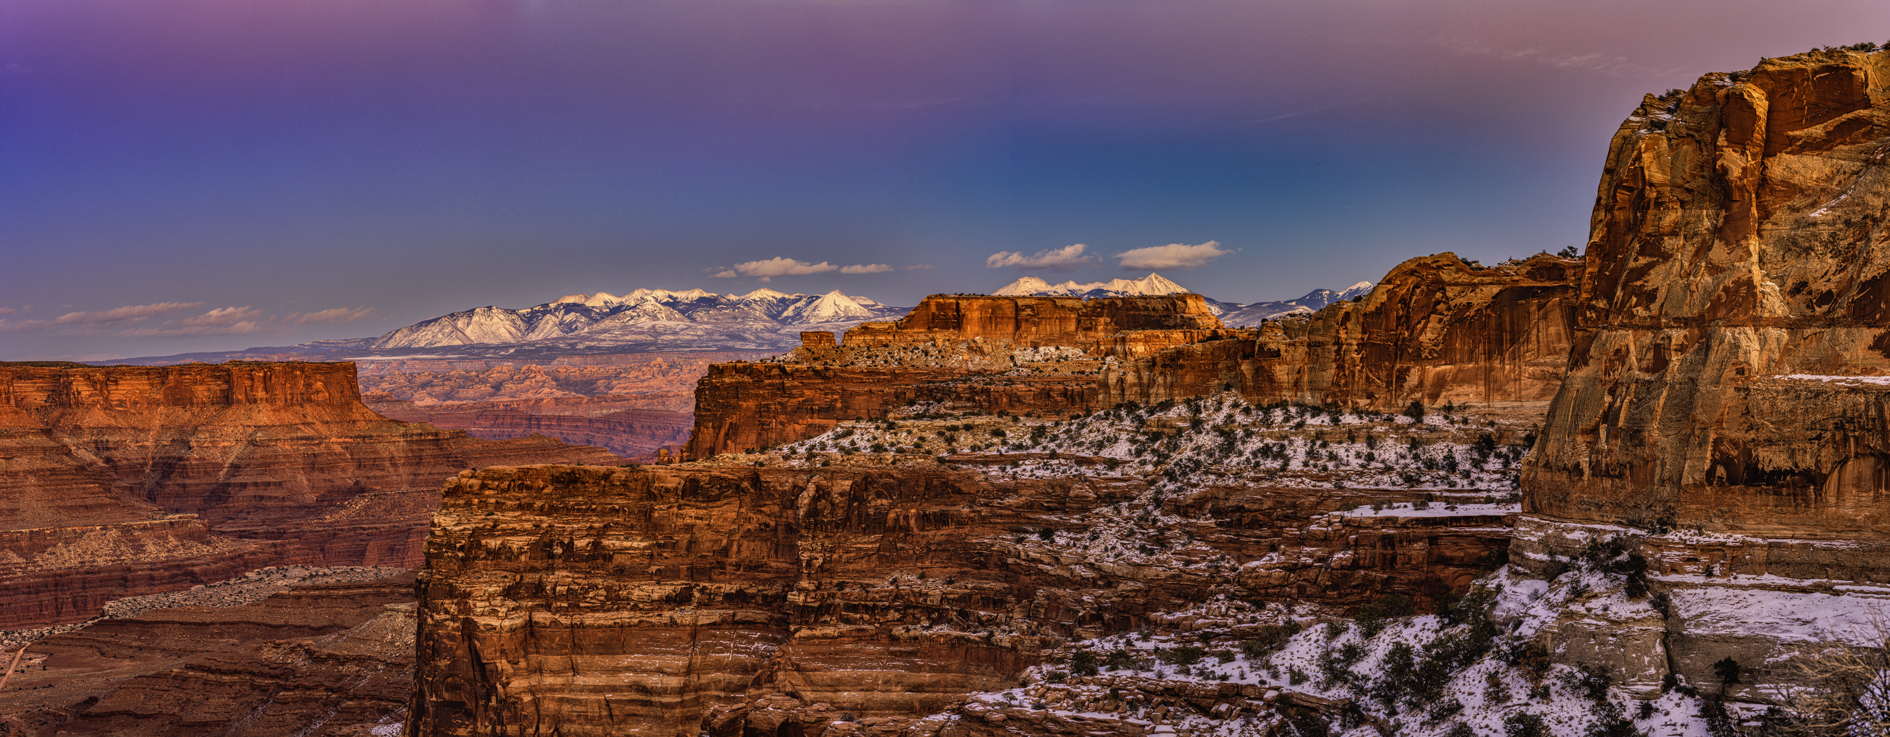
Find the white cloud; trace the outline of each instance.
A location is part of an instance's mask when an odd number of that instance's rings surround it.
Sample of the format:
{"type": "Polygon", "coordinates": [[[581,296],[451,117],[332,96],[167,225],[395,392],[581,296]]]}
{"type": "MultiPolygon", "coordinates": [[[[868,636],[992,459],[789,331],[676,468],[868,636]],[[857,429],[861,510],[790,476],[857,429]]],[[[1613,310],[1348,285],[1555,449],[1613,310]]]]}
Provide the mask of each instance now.
{"type": "Polygon", "coordinates": [[[736,278],[741,275],[733,270],[724,269],[712,275],[715,278],[736,278]]]}
{"type": "Polygon", "coordinates": [[[999,252],[987,257],[986,266],[992,268],[1016,267],[1020,269],[1041,269],[1061,271],[1071,270],[1079,266],[1094,264],[1094,258],[1085,255],[1086,245],[1078,243],[1058,249],[1046,249],[1026,257],[1022,252],[999,252]]]}
{"type": "Polygon", "coordinates": [[[294,324],[304,324],[320,322],[330,322],[337,323],[350,322],[368,317],[373,313],[373,308],[363,306],[352,308],[334,308],[310,313],[289,315],[286,319],[294,324]]]}
{"type": "Polygon", "coordinates": [[[188,327],[226,326],[246,321],[253,321],[263,318],[262,313],[247,306],[242,307],[232,307],[216,308],[201,315],[184,319],[181,324],[188,327]]]}
{"type": "Polygon", "coordinates": [[[1220,248],[1218,242],[1212,240],[1198,245],[1172,244],[1134,249],[1114,255],[1124,269],[1181,270],[1197,268],[1216,258],[1234,251],[1220,248]]]}
{"type": "Polygon", "coordinates": [[[933,266],[928,264],[918,264],[904,267],[905,270],[928,270],[933,268],[933,266]]]}
{"type": "Polygon", "coordinates": [[[843,274],[860,274],[883,273],[890,272],[895,269],[889,265],[883,264],[863,264],[861,265],[852,265],[844,267],[839,271],[843,274]]]}
{"type": "Polygon", "coordinates": [[[806,275],[836,271],[840,268],[826,262],[814,264],[781,257],[741,263],[734,265],[734,270],[744,276],[767,278],[781,276],[806,275]]]}
{"type": "Polygon", "coordinates": [[[173,337],[215,335],[236,335],[262,332],[266,328],[258,322],[251,320],[244,320],[227,324],[190,324],[188,319],[183,326],[174,327],[169,322],[157,327],[134,328],[116,331],[111,334],[123,337],[173,337]]]}
{"type": "Polygon", "coordinates": [[[51,324],[64,326],[73,325],[107,325],[128,322],[152,316],[200,306],[201,302],[182,303],[172,302],[165,302],[146,305],[127,306],[99,311],[83,311],[67,313],[52,320],[51,324]]]}

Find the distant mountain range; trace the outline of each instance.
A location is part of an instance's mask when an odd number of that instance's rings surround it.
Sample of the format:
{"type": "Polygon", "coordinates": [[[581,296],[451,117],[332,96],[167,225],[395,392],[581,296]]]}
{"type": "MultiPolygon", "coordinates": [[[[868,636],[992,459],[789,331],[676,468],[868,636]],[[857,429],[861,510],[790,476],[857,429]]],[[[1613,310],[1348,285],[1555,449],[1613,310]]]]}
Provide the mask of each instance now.
{"type": "MultiPolygon", "coordinates": [[[[1142,278],[1133,280],[1115,279],[1108,282],[1080,283],[1069,281],[1053,285],[1039,277],[1025,276],[993,292],[994,295],[1017,296],[1035,295],[1078,296],[1086,298],[1157,295],[1187,293],[1191,291],[1171,280],[1152,273],[1142,278]]],[[[1360,282],[1340,291],[1317,289],[1297,299],[1246,304],[1223,302],[1203,295],[1211,311],[1228,327],[1252,327],[1263,321],[1295,314],[1314,312],[1330,304],[1370,294],[1375,285],[1371,282],[1360,282]]]]}
{"type": "MultiPolygon", "coordinates": [[[[788,294],[764,288],[741,295],[723,295],[699,289],[681,291],[638,289],[621,296],[604,293],[568,295],[547,303],[520,309],[485,306],[436,317],[371,338],[319,341],[293,346],[127,359],[121,362],[145,364],[236,360],[369,360],[427,356],[548,360],[559,356],[656,351],[785,351],[798,345],[800,332],[810,330],[844,331],[865,321],[898,319],[910,310],[835,291],[820,295],[788,294]]],[[[1072,281],[1056,284],[1026,275],[992,293],[1005,296],[1048,295],[1084,297],[1151,296],[1191,291],[1153,272],[1144,278],[1082,284],[1072,281]]],[[[1210,309],[1230,327],[1249,327],[1271,318],[1313,312],[1329,304],[1370,293],[1373,283],[1361,282],[1341,291],[1320,289],[1294,300],[1240,304],[1206,298],[1210,309]]]]}
{"type": "Polygon", "coordinates": [[[898,318],[909,308],[886,306],[874,300],[833,291],[823,295],[787,294],[764,288],[742,295],[721,295],[698,289],[681,291],[638,289],[620,297],[606,293],[568,295],[549,303],[521,309],[508,309],[490,306],[457,312],[394,330],[374,340],[368,347],[376,352],[480,346],[530,346],[538,350],[558,350],[579,353],[605,347],[622,350],[762,350],[797,346],[801,330],[844,330],[865,321],[898,318]]]}

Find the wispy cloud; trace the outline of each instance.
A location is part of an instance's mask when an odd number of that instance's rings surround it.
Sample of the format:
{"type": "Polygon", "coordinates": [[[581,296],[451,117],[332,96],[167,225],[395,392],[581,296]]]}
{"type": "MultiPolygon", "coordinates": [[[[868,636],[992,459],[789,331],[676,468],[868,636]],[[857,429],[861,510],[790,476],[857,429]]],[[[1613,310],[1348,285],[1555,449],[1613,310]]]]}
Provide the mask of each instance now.
{"type": "Polygon", "coordinates": [[[862,274],[883,273],[890,272],[894,270],[892,266],[884,264],[862,264],[860,265],[851,265],[844,267],[839,271],[843,274],[862,274]]]}
{"type": "Polygon", "coordinates": [[[1124,269],[1182,270],[1197,268],[1216,258],[1234,251],[1220,248],[1218,242],[1211,240],[1198,245],[1172,244],[1134,249],[1114,255],[1124,269]]]}
{"type": "Polygon", "coordinates": [[[370,317],[373,312],[373,308],[363,306],[350,308],[333,308],[315,312],[291,314],[284,320],[297,325],[315,323],[341,323],[350,322],[370,317]]]}
{"type": "Polygon", "coordinates": [[[201,306],[202,302],[164,302],[151,304],[127,306],[98,311],[80,311],[63,314],[51,321],[52,325],[64,326],[121,324],[176,311],[201,306]]]}
{"type": "Polygon", "coordinates": [[[262,320],[264,316],[261,312],[248,306],[215,308],[201,315],[184,319],[181,324],[186,327],[210,327],[234,325],[241,322],[262,320]]]}
{"type": "Polygon", "coordinates": [[[1684,71],[1681,67],[1658,68],[1637,62],[1625,56],[1603,51],[1570,51],[1537,46],[1507,47],[1468,37],[1440,34],[1426,39],[1426,43],[1459,55],[1492,57],[1502,61],[1532,63],[1558,69],[1588,71],[1616,78],[1632,75],[1670,76],[1684,71]]]}
{"type": "Polygon", "coordinates": [[[836,271],[839,267],[824,261],[816,264],[783,257],[740,263],[735,265],[733,270],[744,276],[755,277],[764,282],[770,281],[773,277],[815,274],[836,271]]]}
{"type": "Polygon", "coordinates": [[[154,337],[177,337],[219,335],[238,335],[264,332],[266,328],[262,323],[252,320],[243,320],[230,323],[208,324],[189,324],[187,319],[183,324],[164,323],[158,326],[130,328],[113,331],[112,335],[131,338],[154,337]]]}
{"type": "Polygon", "coordinates": [[[1086,245],[1079,243],[1057,249],[1046,249],[1027,256],[1020,252],[1002,251],[988,256],[986,262],[987,268],[999,268],[1014,267],[1026,270],[1039,269],[1057,271],[1069,271],[1078,267],[1096,263],[1094,258],[1085,254],[1086,245]]]}

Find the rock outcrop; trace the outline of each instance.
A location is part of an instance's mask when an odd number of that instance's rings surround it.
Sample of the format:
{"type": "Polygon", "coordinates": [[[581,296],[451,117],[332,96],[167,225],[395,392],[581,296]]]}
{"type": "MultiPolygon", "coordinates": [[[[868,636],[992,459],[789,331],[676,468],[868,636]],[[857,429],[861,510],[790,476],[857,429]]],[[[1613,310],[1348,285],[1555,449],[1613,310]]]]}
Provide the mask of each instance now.
{"type": "Polygon", "coordinates": [[[1449,253],[1401,263],[1369,296],[1328,306],[1314,315],[1270,322],[1257,329],[1221,329],[1198,295],[1095,299],[945,295],[930,297],[898,323],[868,323],[849,331],[837,347],[827,334],[805,334],[803,348],[779,361],[714,365],[697,387],[696,425],[687,453],[694,458],[767,447],[818,435],[842,420],[884,417],[891,410],[924,401],[970,411],[1065,415],[1132,402],[1178,401],[1233,389],[1249,400],[1400,410],[1410,403],[1546,404],[1559,386],[1569,346],[1573,289],[1582,272],[1581,261],[1544,255],[1484,269],[1449,253]],[[1070,354],[1042,354],[1047,347],[1069,349],[1070,354]]]}
{"type": "Polygon", "coordinates": [[[11,735],[318,735],[366,735],[371,728],[398,726],[412,687],[413,631],[412,574],[370,581],[305,585],[253,603],[235,606],[189,606],[151,610],[134,617],[108,620],[33,643],[0,699],[0,733],[11,735]]]}
{"type": "Polygon", "coordinates": [[[1526,516],[1517,531],[1517,562],[1549,573],[1605,538],[1618,538],[1648,562],[1650,586],[1668,600],[1663,649],[1639,682],[1657,682],[1669,665],[1692,682],[1715,682],[1712,665],[1727,658],[1753,667],[1729,695],[1759,701],[1777,698],[1776,685],[1797,679],[1792,658],[1865,633],[1890,579],[1890,515],[1885,470],[1890,451],[1890,245],[1880,228],[1889,199],[1890,54],[1829,49],[1765,62],[1746,72],[1708,74],[1686,91],[1647,97],[1613,137],[1594,210],[1567,374],[1523,473],[1526,516]]]}
{"type": "Polygon", "coordinates": [[[1568,380],[1554,402],[1540,445],[1526,471],[1529,511],[1561,519],[1643,525],[1685,525],[1766,535],[1885,540],[1890,513],[1881,503],[1890,438],[1884,412],[1890,369],[1890,245],[1877,228],[1890,197],[1890,173],[1883,165],[1890,128],[1890,55],[1843,51],[1770,60],[1747,72],[1708,75],[1678,97],[1647,98],[1614,136],[1596,204],[1568,380]]]}
{"type": "Polygon", "coordinates": [[[538,466],[465,472],[449,483],[428,544],[428,568],[421,579],[419,672],[412,735],[698,733],[712,712],[718,733],[740,734],[754,699],[777,692],[866,719],[932,713],[968,692],[1006,688],[1059,643],[1147,626],[1158,613],[1225,592],[1347,604],[1387,591],[1450,591],[1500,558],[1505,542],[1499,520],[1328,516],[1331,510],[1395,494],[1343,492],[1325,496],[1226,488],[1170,501],[1191,536],[1208,546],[1167,564],[1104,565],[1083,552],[1081,514],[1136,497],[1147,485],[1129,477],[1007,481],[938,467],[805,469],[693,466],[628,468],[538,466]]]}
{"type": "Polygon", "coordinates": [[[463,468],[533,461],[613,462],[616,458],[603,450],[538,439],[502,442],[471,439],[462,432],[386,420],[361,404],[351,364],[235,363],[154,367],[0,364],[0,583],[0,627],[33,626],[85,618],[106,600],[220,580],[260,566],[278,564],[418,566],[427,517],[437,502],[437,482],[463,468]]]}
{"type": "Polygon", "coordinates": [[[1146,297],[1112,297],[1087,300],[1077,297],[1034,297],[971,295],[930,295],[898,322],[865,323],[846,332],[845,345],[856,347],[915,345],[978,339],[1006,341],[1019,347],[1068,346],[1091,350],[1119,332],[1142,330],[1217,330],[1223,327],[1199,294],[1186,293],[1146,297]]]}
{"type": "Polygon", "coordinates": [[[1484,269],[1448,253],[1408,260],[1388,273],[1373,291],[1355,301],[1337,302],[1311,315],[1267,322],[1253,338],[1196,341],[1141,355],[1119,350],[1123,362],[1103,372],[1101,404],[1179,400],[1233,388],[1251,401],[1278,401],[1397,410],[1412,402],[1496,404],[1548,402],[1560,385],[1569,346],[1574,290],[1583,270],[1580,261],[1544,255],[1484,269]]]}

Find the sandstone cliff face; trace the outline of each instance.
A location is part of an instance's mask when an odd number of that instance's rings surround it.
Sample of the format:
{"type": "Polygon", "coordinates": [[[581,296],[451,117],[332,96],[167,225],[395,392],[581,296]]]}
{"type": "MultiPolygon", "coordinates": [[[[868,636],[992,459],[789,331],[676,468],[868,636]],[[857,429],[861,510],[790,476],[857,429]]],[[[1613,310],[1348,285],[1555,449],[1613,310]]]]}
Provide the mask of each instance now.
{"type": "MultiPolygon", "coordinates": [[[[1649,562],[1649,586],[1674,603],[1654,620],[1653,646],[1632,647],[1649,666],[1623,664],[1648,693],[1668,668],[1695,682],[1711,682],[1712,664],[1727,658],[1755,667],[1728,696],[1762,702],[1776,698],[1779,684],[1801,683],[1795,659],[1868,631],[1890,573],[1885,458],[1890,458],[1889,379],[1890,246],[1879,231],[1890,189],[1882,163],[1890,127],[1890,54],[1835,50],[1767,60],[1748,72],[1708,74],[1683,93],[1647,98],[1614,135],[1597,195],[1566,380],[1552,404],[1541,436],[1523,471],[1525,515],[1518,526],[1514,559],[1531,570],[1553,572],[1600,538],[1616,537],[1649,562]]],[[[1574,623],[1574,643],[1599,630],[1645,628],[1604,618],[1574,623]]]]}
{"type": "Polygon", "coordinates": [[[884,417],[889,410],[915,402],[944,402],[970,411],[1065,415],[1132,402],[1179,401],[1233,389],[1249,400],[1402,410],[1409,403],[1546,404],[1560,384],[1570,343],[1573,292],[1582,272],[1581,262],[1544,255],[1491,268],[1475,268],[1449,253],[1406,261],[1387,275],[1372,294],[1360,301],[1335,304],[1309,317],[1276,321],[1255,329],[1221,329],[1197,297],[1099,299],[933,296],[897,323],[870,323],[851,330],[836,348],[823,333],[781,362],[715,365],[698,385],[696,426],[688,451],[694,459],[797,441],[827,431],[839,420],[884,417]],[[946,365],[922,350],[1015,358],[1009,361],[946,365]],[[1082,352],[1090,361],[1042,361],[1027,351],[1056,345],[1082,352]]]}
{"type": "Polygon", "coordinates": [[[1326,512],[1373,498],[1359,492],[1319,495],[1227,488],[1171,500],[1168,509],[1205,548],[1164,564],[1101,564],[1083,551],[1084,514],[1136,497],[1148,486],[1132,478],[999,480],[981,473],[940,469],[806,469],[690,466],[631,469],[541,466],[465,472],[449,483],[428,544],[428,568],[421,579],[419,664],[410,732],[417,735],[699,733],[707,716],[719,734],[789,734],[801,727],[763,709],[755,699],[778,692],[826,710],[821,729],[841,710],[869,720],[932,713],[968,692],[1007,688],[1057,644],[1149,625],[1151,616],[1227,592],[1345,603],[1393,589],[1419,594],[1459,587],[1504,546],[1490,519],[1322,522],[1326,512]]]}
{"type": "Polygon", "coordinates": [[[1086,300],[1075,297],[1025,297],[974,295],[934,295],[926,298],[906,316],[893,323],[865,323],[848,331],[844,343],[856,347],[918,344],[979,338],[1009,341],[1020,346],[1071,346],[1090,349],[1122,330],[1211,330],[1223,328],[1199,294],[1177,294],[1152,297],[1115,297],[1086,300]]]}
{"type": "Polygon", "coordinates": [[[540,460],[613,462],[608,452],[544,440],[496,442],[467,438],[464,433],[386,420],[362,406],[350,364],[235,364],[156,367],[47,366],[0,364],[0,577],[0,627],[40,625],[86,618],[108,599],[217,581],[263,565],[282,564],[419,566],[426,519],[436,501],[438,481],[462,468],[540,460]]]}
{"type": "Polygon", "coordinates": [[[1554,402],[1543,437],[1525,473],[1529,512],[1566,520],[1695,526],[1711,530],[1882,541],[1890,527],[1883,474],[1890,449],[1884,387],[1875,379],[1852,381],[1794,376],[1890,376],[1890,247],[1878,227],[1890,198],[1890,175],[1882,165],[1890,122],[1890,55],[1836,50],[1767,61],[1747,72],[1707,75],[1678,98],[1647,98],[1614,136],[1596,203],[1568,380],[1554,402]]]}
{"type": "Polygon", "coordinates": [[[1104,373],[1101,404],[1178,400],[1231,388],[1253,401],[1283,401],[1396,410],[1410,404],[1548,402],[1560,384],[1569,347],[1573,291],[1582,271],[1580,262],[1541,255],[1516,263],[1478,269],[1447,253],[1409,260],[1395,268],[1362,301],[1336,303],[1308,317],[1279,320],[1231,340],[1204,340],[1141,356],[1122,354],[1126,361],[1104,373]]]}
{"type": "Polygon", "coordinates": [[[986,370],[920,367],[857,367],[842,365],[786,363],[718,364],[699,382],[696,422],[687,452],[691,458],[704,458],[726,452],[741,452],[811,438],[834,428],[840,421],[886,417],[891,412],[923,401],[981,414],[1044,412],[1059,414],[1090,411],[1096,407],[1095,361],[1086,361],[1075,367],[1061,367],[1038,373],[1012,374],[986,370]]]}

